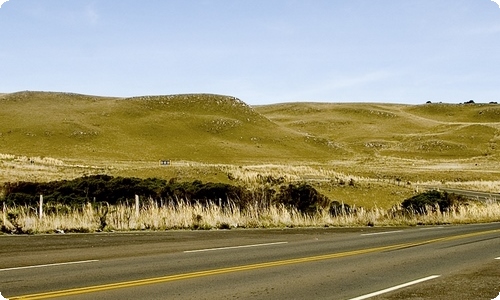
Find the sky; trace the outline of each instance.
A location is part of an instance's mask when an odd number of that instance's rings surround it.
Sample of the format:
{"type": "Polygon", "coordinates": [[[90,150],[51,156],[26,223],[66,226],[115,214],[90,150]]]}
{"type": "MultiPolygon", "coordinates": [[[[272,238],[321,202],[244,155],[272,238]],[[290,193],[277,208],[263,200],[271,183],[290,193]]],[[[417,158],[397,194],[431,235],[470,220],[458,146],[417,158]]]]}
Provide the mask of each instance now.
{"type": "Polygon", "coordinates": [[[500,101],[500,1],[482,0],[242,0],[0,0],[0,94],[27,90],[66,92],[94,95],[123,97],[191,93],[210,93],[234,96],[252,105],[292,102],[375,102],[417,104],[431,102],[459,103],[471,100],[478,102],[500,101]]]}

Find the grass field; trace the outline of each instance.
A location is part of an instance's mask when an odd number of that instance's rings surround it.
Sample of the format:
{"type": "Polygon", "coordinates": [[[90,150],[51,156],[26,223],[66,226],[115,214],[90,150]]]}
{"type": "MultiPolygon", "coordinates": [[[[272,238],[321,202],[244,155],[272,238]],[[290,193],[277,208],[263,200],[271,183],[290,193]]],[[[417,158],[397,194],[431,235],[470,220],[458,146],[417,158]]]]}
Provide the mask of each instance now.
{"type": "Polygon", "coordinates": [[[389,208],[417,192],[419,185],[442,185],[500,192],[500,158],[498,149],[500,137],[500,106],[493,104],[434,104],[412,105],[361,103],[297,103],[269,105],[252,107],[235,97],[203,94],[117,98],[46,92],[20,92],[0,95],[0,182],[25,180],[40,181],[67,179],[93,174],[106,174],[118,176],[173,178],[190,181],[195,180],[253,184],[259,176],[281,177],[288,181],[308,181],[332,199],[354,205],[369,208],[389,208]],[[171,159],[171,166],[161,166],[157,163],[162,159],[171,159]]]}

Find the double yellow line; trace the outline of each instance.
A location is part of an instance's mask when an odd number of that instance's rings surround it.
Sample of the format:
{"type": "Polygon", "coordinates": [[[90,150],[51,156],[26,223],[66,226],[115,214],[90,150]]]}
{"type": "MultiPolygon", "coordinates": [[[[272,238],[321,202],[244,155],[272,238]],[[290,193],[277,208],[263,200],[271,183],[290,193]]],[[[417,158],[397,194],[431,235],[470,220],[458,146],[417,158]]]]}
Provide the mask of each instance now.
{"type": "Polygon", "coordinates": [[[46,299],[97,292],[154,284],[216,275],[281,266],[310,262],[339,258],[370,253],[395,250],[424,245],[432,243],[448,241],[495,233],[500,232],[500,229],[472,233],[448,237],[439,238],[411,243],[407,243],[378,247],[323,255],[260,263],[247,265],[195,272],[145,279],[93,286],[42,293],[13,297],[9,298],[10,300],[21,299],[28,299],[32,300],[39,299],[46,299]]]}

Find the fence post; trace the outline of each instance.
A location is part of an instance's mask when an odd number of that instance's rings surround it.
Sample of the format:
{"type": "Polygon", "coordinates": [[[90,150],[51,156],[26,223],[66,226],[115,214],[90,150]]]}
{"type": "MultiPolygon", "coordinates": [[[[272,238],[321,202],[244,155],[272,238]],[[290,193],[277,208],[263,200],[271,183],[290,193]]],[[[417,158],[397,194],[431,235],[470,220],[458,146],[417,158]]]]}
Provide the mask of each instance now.
{"type": "Polygon", "coordinates": [[[6,224],[6,205],[4,200],[3,205],[3,223],[1,224],[6,224]]]}
{"type": "Polygon", "coordinates": [[[135,204],[136,216],[138,219],[139,215],[139,195],[136,194],[135,197],[135,204]]]}
{"type": "Polygon", "coordinates": [[[40,195],[39,206],[39,219],[41,220],[43,217],[43,195],[40,195]]]}

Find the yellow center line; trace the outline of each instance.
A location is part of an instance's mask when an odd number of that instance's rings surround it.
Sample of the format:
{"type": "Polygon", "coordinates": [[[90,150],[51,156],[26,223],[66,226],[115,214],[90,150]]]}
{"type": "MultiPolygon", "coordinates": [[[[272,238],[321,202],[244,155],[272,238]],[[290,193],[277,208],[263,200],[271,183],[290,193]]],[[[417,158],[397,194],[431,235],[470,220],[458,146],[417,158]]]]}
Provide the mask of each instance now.
{"type": "Polygon", "coordinates": [[[364,254],[402,249],[429,244],[439,242],[449,241],[500,232],[500,229],[471,233],[448,237],[438,238],[417,242],[398,244],[358,250],[314,256],[268,262],[239,266],[179,274],[146,279],[136,280],[86,287],[34,294],[14,297],[10,297],[11,300],[20,299],[28,299],[32,300],[41,299],[47,299],[103,291],[161,283],[209,276],[244,271],[274,267],[310,262],[332,259],[364,254]]]}

